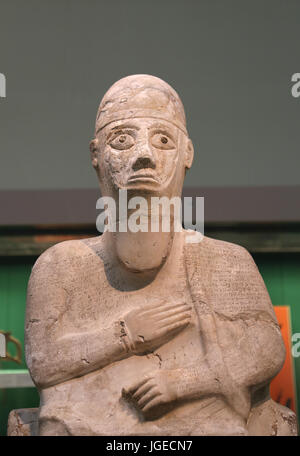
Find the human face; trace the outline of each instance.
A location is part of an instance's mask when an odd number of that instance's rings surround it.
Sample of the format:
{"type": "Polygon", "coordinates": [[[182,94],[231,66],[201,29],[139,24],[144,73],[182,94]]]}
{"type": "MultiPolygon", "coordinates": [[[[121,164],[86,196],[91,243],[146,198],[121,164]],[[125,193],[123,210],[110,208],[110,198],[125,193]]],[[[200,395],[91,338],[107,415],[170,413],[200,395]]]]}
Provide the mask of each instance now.
{"type": "Polygon", "coordinates": [[[112,122],[98,133],[99,149],[100,181],[110,182],[114,189],[142,190],[154,191],[160,193],[169,186],[176,172],[180,158],[178,149],[179,143],[179,137],[184,134],[170,122],[153,118],[134,118],[112,122]]]}

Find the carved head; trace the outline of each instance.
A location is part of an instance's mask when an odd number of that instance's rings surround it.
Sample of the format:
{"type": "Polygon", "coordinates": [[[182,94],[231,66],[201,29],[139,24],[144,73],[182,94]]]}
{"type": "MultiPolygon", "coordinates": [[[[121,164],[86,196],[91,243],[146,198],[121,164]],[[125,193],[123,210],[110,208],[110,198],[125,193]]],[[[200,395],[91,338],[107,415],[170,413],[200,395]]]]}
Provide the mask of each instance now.
{"type": "Polygon", "coordinates": [[[132,75],[117,81],[105,94],[100,104],[96,119],[95,136],[90,145],[92,163],[98,175],[102,195],[115,196],[118,189],[126,189],[133,192],[142,192],[155,193],[159,195],[177,195],[181,194],[186,169],[191,167],[193,156],[193,146],[186,129],[186,121],[183,105],[178,95],[172,87],[162,80],[156,77],[148,75],[132,75]]]}

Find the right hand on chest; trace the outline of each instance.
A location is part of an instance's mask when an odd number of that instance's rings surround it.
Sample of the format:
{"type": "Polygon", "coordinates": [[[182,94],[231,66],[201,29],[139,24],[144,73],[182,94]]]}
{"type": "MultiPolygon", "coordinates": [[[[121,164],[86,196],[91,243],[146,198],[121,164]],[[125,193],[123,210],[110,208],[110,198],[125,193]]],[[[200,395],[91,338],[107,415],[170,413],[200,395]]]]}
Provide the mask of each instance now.
{"type": "Polygon", "coordinates": [[[143,355],[152,351],[167,342],[190,323],[191,317],[191,305],[182,302],[174,304],[167,303],[159,304],[148,304],[139,309],[134,309],[125,315],[121,322],[124,330],[124,342],[129,350],[138,355],[143,355]]]}

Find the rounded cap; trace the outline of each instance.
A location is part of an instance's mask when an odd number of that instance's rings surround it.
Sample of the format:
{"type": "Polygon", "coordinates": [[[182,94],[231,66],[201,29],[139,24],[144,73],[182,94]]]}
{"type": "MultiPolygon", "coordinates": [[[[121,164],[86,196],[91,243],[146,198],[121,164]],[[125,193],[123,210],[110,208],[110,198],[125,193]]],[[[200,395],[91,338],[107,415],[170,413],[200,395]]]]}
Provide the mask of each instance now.
{"type": "Polygon", "coordinates": [[[119,120],[141,117],[150,117],[169,121],[179,128],[187,135],[185,114],[183,105],[177,93],[171,86],[161,79],[157,77],[149,75],[132,75],[123,78],[114,83],[106,93],[101,101],[96,118],[95,135],[104,127],[111,122],[119,120]]]}

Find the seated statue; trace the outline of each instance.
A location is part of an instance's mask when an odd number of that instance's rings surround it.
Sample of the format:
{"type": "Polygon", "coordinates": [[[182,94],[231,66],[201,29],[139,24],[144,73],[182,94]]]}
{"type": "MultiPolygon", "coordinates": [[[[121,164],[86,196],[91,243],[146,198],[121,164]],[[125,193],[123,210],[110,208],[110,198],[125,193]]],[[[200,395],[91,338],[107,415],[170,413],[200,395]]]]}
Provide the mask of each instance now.
{"type": "MultiPolygon", "coordinates": [[[[121,214],[117,211],[116,230],[106,229],[103,234],[93,238],[67,241],[55,245],[42,254],[34,265],[28,287],[26,322],[26,357],[31,376],[40,393],[39,435],[297,435],[295,413],[269,399],[269,383],[282,367],[285,359],[285,350],[280,331],[266,287],[251,256],[243,247],[203,236],[196,242],[187,242],[188,230],[175,230],[173,216],[169,230],[120,230],[121,214]]],[[[152,197],[180,197],[186,171],[192,166],[193,146],[187,132],[184,109],[178,94],[166,83],[159,78],[147,75],[135,75],[121,79],[110,88],[101,101],[96,120],[95,136],[90,145],[92,164],[96,171],[103,196],[113,198],[118,208],[120,190],[126,190],[127,201],[140,195],[150,202],[152,197]]],[[[145,217],[151,218],[151,204],[145,217]]]]}

